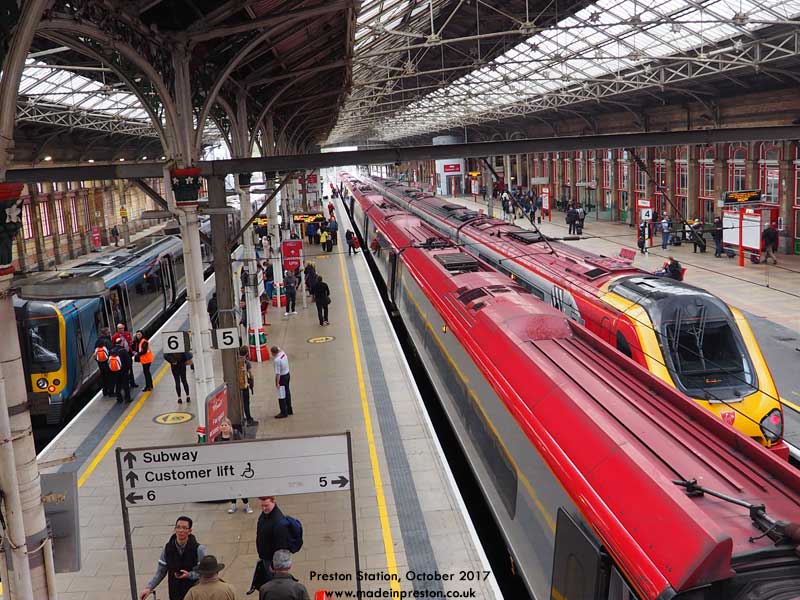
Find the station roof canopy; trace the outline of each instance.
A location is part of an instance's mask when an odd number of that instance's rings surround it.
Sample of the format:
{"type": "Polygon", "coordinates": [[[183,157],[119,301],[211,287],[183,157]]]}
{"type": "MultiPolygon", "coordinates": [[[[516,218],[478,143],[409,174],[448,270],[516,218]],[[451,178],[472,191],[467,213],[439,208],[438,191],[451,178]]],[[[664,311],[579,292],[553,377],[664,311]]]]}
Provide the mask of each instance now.
{"type": "Polygon", "coordinates": [[[748,88],[747,77],[765,74],[798,83],[791,70],[798,62],[797,32],[800,0],[666,0],[656,3],[633,0],[601,0],[593,2],[538,0],[365,0],[361,5],[355,38],[352,88],[328,143],[341,143],[362,139],[393,141],[510,118],[559,110],[592,111],[619,106],[634,95],[650,96],[649,103],[659,102],[668,94],[718,94],[722,88],[748,88]]]}
{"type": "Polygon", "coordinates": [[[187,51],[195,125],[205,126],[197,146],[235,142],[234,121],[237,114],[237,95],[246,98],[249,134],[259,129],[258,121],[267,111],[274,116],[275,131],[310,146],[325,138],[334,125],[338,107],[344,100],[349,74],[357,2],[353,0],[56,0],[40,19],[19,88],[15,137],[15,160],[38,163],[47,154],[55,161],[128,158],[157,157],[164,154],[160,138],[168,124],[164,88],[176,101],[174,53],[182,48],[187,51]],[[153,82],[159,77],[165,85],[161,88],[153,82]]]}

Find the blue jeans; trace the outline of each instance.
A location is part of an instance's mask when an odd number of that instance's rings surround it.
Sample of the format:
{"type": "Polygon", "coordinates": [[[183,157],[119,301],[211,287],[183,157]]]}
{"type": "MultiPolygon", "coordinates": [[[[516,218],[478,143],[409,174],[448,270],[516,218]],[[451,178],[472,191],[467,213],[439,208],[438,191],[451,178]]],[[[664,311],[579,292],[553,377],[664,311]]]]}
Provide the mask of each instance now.
{"type": "Polygon", "coordinates": [[[663,232],[662,230],[662,249],[666,250],[669,244],[670,238],[670,233],[668,232],[663,232]]]}
{"type": "Polygon", "coordinates": [[[715,239],[715,256],[718,257],[723,253],[723,244],[722,239],[715,239]]]}

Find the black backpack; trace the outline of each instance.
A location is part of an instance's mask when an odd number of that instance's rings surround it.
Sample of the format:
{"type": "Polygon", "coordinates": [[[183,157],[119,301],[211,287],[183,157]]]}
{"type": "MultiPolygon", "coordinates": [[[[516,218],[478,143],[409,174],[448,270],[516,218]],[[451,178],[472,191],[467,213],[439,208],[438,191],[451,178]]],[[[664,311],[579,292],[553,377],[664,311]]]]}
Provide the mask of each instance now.
{"type": "Polygon", "coordinates": [[[303,542],[303,528],[301,522],[297,519],[285,514],[280,523],[287,528],[288,550],[294,554],[298,552],[302,548],[303,542]]]}

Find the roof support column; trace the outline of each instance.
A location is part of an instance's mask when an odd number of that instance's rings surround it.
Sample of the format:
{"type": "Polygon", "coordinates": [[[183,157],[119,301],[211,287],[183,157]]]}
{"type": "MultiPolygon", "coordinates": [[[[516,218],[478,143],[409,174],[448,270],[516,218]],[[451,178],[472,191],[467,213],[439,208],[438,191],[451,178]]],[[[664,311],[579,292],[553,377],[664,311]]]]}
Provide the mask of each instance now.
{"type": "Polygon", "coordinates": [[[688,219],[690,214],[694,218],[701,218],[702,212],[701,202],[699,198],[699,167],[697,158],[698,148],[696,145],[689,145],[687,151],[687,208],[689,215],[684,215],[684,218],[688,219]]]}
{"type": "Polygon", "coordinates": [[[779,215],[783,220],[783,227],[779,232],[779,251],[788,254],[793,252],[792,225],[794,197],[794,159],[796,151],[797,141],[784,141],[779,165],[780,173],[779,195],[780,201],[779,215]]]}
{"type": "Polygon", "coordinates": [[[746,166],[745,174],[746,178],[746,189],[752,190],[756,189],[760,189],[759,174],[759,163],[761,142],[749,142],[747,145],[748,149],[747,158],[745,162],[746,166]]]}
{"type": "MultiPolygon", "coordinates": [[[[284,219],[284,228],[291,228],[291,214],[288,208],[289,192],[287,183],[268,207],[268,217],[270,236],[269,258],[273,268],[274,283],[275,289],[278,293],[283,282],[283,273],[279,251],[281,238],[280,227],[278,216],[279,211],[278,202],[280,201],[281,209],[284,219]]],[[[263,117],[262,139],[266,156],[274,156],[276,149],[274,118],[273,113],[268,113],[263,117]]],[[[265,184],[273,177],[277,178],[278,173],[270,173],[264,172],[264,178],[265,184]]],[[[280,301],[277,302],[278,312],[280,311],[280,301]]]]}
{"type": "Polygon", "coordinates": [[[723,191],[725,191],[727,186],[727,162],[728,144],[716,144],[715,147],[714,170],[714,193],[716,198],[720,198],[723,191]]]}
{"type": "Polygon", "coordinates": [[[70,259],[73,259],[77,257],[75,246],[75,236],[80,237],[77,232],[73,232],[72,228],[73,224],[73,217],[72,204],[71,200],[74,196],[70,191],[70,182],[62,182],[57,185],[61,194],[61,205],[63,213],[64,222],[67,245],[67,252],[70,259]]]}
{"type": "MultiPolygon", "coordinates": [[[[674,149],[668,147],[668,157],[664,161],[664,166],[666,183],[665,188],[666,193],[672,198],[674,198],[675,182],[675,170],[674,149]]],[[[663,209],[673,216],[673,226],[677,228],[680,227],[675,219],[678,215],[671,214],[675,211],[666,203],[663,209]]],[[[683,217],[688,218],[685,214],[683,217]]]]}

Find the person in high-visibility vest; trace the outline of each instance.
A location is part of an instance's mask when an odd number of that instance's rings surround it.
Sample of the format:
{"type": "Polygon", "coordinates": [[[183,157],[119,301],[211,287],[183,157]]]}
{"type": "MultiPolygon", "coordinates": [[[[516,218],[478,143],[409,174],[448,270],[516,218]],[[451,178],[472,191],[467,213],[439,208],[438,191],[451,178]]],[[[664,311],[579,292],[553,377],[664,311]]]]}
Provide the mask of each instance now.
{"type": "Polygon", "coordinates": [[[145,386],[143,391],[149,391],[153,389],[153,384],[151,372],[151,367],[154,357],[149,345],[149,340],[146,339],[142,330],[138,330],[135,334],[133,341],[134,353],[134,361],[139,362],[142,366],[145,379],[145,386]]]}

